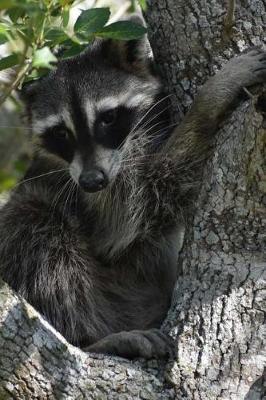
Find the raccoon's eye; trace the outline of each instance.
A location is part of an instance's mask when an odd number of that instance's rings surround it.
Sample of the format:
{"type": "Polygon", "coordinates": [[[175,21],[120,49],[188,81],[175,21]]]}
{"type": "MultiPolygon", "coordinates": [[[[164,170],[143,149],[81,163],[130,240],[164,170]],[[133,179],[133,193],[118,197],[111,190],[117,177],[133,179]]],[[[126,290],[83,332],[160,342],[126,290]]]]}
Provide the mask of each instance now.
{"type": "Polygon", "coordinates": [[[108,126],[112,125],[116,120],[117,116],[117,110],[115,109],[111,109],[102,113],[100,117],[100,121],[103,125],[108,126]]]}
{"type": "Polygon", "coordinates": [[[56,129],[54,133],[56,137],[56,138],[61,139],[67,139],[68,137],[68,130],[62,127],[63,128],[60,128],[56,129]]]}

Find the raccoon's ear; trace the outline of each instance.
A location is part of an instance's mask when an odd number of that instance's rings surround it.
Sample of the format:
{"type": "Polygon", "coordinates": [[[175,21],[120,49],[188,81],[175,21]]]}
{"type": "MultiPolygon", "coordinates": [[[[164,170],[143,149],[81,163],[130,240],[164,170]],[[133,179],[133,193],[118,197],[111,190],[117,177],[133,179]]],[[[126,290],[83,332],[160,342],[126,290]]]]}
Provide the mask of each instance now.
{"type": "MultiPolygon", "coordinates": [[[[107,56],[110,62],[120,68],[128,71],[131,73],[138,75],[146,75],[151,73],[151,68],[153,61],[152,53],[150,45],[146,34],[142,38],[138,39],[125,41],[119,40],[106,40],[104,46],[104,52],[107,56]]],[[[129,19],[136,24],[144,26],[144,21],[138,16],[134,16],[129,19]]]]}
{"type": "MultiPolygon", "coordinates": [[[[125,54],[127,62],[131,63],[135,63],[146,64],[150,62],[153,59],[151,47],[147,37],[146,33],[142,38],[134,40],[131,40],[124,42],[126,48],[125,49],[126,54],[125,54]]],[[[129,18],[129,21],[141,26],[146,27],[144,19],[142,18],[138,15],[134,15],[129,18]]]]}
{"type": "Polygon", "coordinates": [[[39,80],[35,80],[37,81],[30,81],[23,84],[21,89],[17,90],[20,100],[26,104],[27,104],[31,103],[34,98],[34,97],[37,92],[39,84],[39,80]]]}

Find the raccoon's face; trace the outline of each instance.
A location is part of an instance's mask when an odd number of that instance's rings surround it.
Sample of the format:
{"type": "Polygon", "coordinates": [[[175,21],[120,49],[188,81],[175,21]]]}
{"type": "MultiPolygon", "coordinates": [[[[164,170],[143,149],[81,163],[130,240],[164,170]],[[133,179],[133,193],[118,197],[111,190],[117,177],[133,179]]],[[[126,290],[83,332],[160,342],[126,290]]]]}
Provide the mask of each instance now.
{"type": "Polygon", "coordinates": [[[37,139],[37,145],[42,154],[55,157],[69,167],[70,174],[74,181],[84,190],[88,192],[95,192],[103,189],[114,180],[120,170],[126,147],[137,131],[151,136],[159,131],[168,118],[166,103],[161,98],[159,81],[151,71],[151,61],[147,54],[146,42],[142,41],[118,42],[107,40],[97,40],[82,54],[67,60],[59,62],[55,70],[46,77],[34,83],[25,86],[23,95],[26,103],[30,121],[34,134],[37,139]]]}

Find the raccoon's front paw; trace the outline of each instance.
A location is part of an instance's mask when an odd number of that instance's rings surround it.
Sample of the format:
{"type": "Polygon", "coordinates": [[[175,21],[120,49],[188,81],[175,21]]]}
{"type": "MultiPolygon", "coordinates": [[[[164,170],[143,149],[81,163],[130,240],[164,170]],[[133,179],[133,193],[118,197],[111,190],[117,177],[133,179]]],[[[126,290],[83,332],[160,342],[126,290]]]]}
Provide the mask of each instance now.
{"type": "Polygon", "coordinates": [[[263,49],[255,48],[232,59],[227,63],[225,71],[234,79],[236,84],[242,87],[246,87],[261,83],[266,82],[266,53],[263,49]]]}
{"type": "Polygon", "coordinates": [[[136,330],[132,331],[118,333],[109,335],[106,337],[86,348],[84,351],[90,352],[110,354],[132,359],[132,358],[141,357],[146,359],[157,358],[167,358],[173,354],[173,340],[158,329],[150,329],[152,330],[140,331],[136,330]]]}

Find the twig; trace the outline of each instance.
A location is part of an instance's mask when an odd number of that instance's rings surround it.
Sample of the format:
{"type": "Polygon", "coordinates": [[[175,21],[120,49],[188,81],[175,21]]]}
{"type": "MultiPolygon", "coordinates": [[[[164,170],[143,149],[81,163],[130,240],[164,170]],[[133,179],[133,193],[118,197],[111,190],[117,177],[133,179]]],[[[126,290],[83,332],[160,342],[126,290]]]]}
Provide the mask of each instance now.
{"type": "Polygon", "coordinates": [[[243,90],[250,99],[254,100],[254,95],[252,95],[252,93],[245,87],[243,87],[243,90]]]}
{"type": "Polygon", "coordinates": [[[235,0],[228,0],[228,3],[227,14],[225,18],[224,25],[225,32],[228,34],[230,34],[235,22],[235,8],[236,4],[235,0]]]}
{"type": "Polygon", "coordinates": [[[9,96],[13,90],[15,90],[19,85],[22,80],[26,74],[27,74],[31,67],[31,63],[29,62],[21,68],[17,75],[16,75],[14,80],[12,82],[8,87],[4,94],[0,97],[0,108],[1,106],[9,96]]]}
{"type": "Polygon", "coordinates": [[[9,97],[13,90],[15,90],[31,68],[31,60],[27,58],[27,54],[29,47],[28,43],[25,43],[25,44],[22,56],[18,67],[18,71],[15,76],[13,80],[7,85],[7,89],[6,90],[0,98],[0,108],[5,101],[8,97],[9,97]]]}

